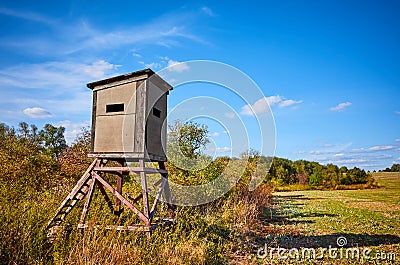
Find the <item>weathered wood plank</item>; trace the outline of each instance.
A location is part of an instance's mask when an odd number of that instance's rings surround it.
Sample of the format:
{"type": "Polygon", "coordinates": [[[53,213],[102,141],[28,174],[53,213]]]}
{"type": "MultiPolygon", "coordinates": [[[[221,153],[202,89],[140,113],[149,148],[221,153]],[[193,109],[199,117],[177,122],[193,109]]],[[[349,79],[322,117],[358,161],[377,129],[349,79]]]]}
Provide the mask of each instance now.
{"type": "Polygon", "coordinates": [[[139,165],[142,170],[140,173],[141,179],[141,183],[143,200],[144,210],[144,214],[148,219],[146,223],[148,226],[150,222],[149,219],[150,213],[149,213],[148,194],[147,183],[146,174],[144,170],[145,166],[145,164],[144,160],[140,160],[139,163],[139,165]]]}
{"type": "Polygon", "coordinates": [[[91,178],[90,183],[91,181],[89,189],[84,206],[82,212],[80,220],[80,223],[84,223],[86,218],[87,213],[90,206],[95,188],[95,184],[96,180],[91,178]]]}
{"type": "Polygon", "coordinates": [[[163,177],[162,176],[161,182],[162,180],[162,183],[159,189],[155,199],[151,210],[150,211],[150,217],[149,215],[150,223],[153,218],[155,214],[157,205],[163,192],[165,188],[165,183],[166,185],[167,179],[163,177]]]}
{"type": "MultiPolygon", "coordinates": [[[[123,178],[123,171],[117,171],[117,180],[116,191],[121,194],[122,194],[123,178]]],[[[114,213],[119,216],[121,212],[121,202],[119,198],[117,197],[116,196],[115,209],[114,213]]],[[[123,160],[119,160],[118,162],[121,168],[123,168],[125,163],[123,160]]]]}
{"type": "Polygon", "coordinates": [[[148,85],[148,80],[144,80],[136,83],[136,96],[137,108],[135,126],[134,139],[134,152],[140,153],[144,156],[145,148],[145,126],[146,122],[145,115],[147,96],[146,98],[146,93],[148,85]]]}
{"type": "Polygon", "coordinates": [[[119,226],[102,226],[98,225],[90,226],[87,224],[79,224],[78,227],[80,229],[92,228],[103,229],[111,230],[124,231],[132,231],[136,230],[138,231],[149,232],[155,229],[158,225],[156,224],[151,224],[150,226],[144,225],[139,225],[119,226]]]}
{"type": "MultiPolygon", "coordinates": [[[[168,176],[168,172],[164,173],[161,175],[167,180],[165,185],[164,192],[166,202],[168,209],[168,211],[170,218],[174,219],[175,217],[175,208],[177,208],[173,204],[172,198],[170,190],[168,176]]],[[[166,169],[165,164],[163,161],[159,161],[158,164],[159,164],[159,168],[164,170],[166,169]]]]}
{"type": "Polygon", "coordinates": [[[150,174],[154,174],[158,173],[162,174],[166,174],[168,171],[164,169],[151,168],[131,167],[96,167],[95,166],[94,171],[105,172],[116,172],[120,171],[125,172],[130,172],[137,173],[144,172],[150,174]]]}

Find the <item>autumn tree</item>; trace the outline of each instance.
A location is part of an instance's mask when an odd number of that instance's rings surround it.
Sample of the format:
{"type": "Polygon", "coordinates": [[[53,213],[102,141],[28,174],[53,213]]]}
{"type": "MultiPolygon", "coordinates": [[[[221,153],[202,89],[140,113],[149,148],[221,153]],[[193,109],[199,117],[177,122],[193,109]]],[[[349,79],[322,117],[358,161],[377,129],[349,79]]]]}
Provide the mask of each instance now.
{"type": "Polygon", "coordinates": [[[39,139],[46,153],[50,155],[55,158],[60,154],[63,149],[67,147],[67,145],[64,136],[65,128],[61,126],[57,127],[54,126],[50,124],[45,124],[44,128],[39,132],[39,139]]]}
{"type": "Polygon", "coordinates": [[[53,185],[57,182],[59,169],[59,165],[51,156],[44,152],[34,136],[38,127],[24,123],[20,123],[20,128],[16,131],[15,129],[4,124],[0,124],[0,183],[6,186],[8,190],[8,197],[15,199],[24,194],[43,190],[53,185]]]}
{"type": "Polygon", "coordinates": [[[197,123],[192,121],[184,122],[177,120],[172,124],[168,126],[169,130],[168,135],[168,153],[174,155],[180,153],[186,157],[190,159],[194,159],[198,157],[202,152],[202,148],[209,142],[208,135],[208,129],[206,125],[197,123]]]}
{"type": "Polygon", "coordinates": [[[93,159],[88,158],[87,156],[90,151],[91,135],[89,128],[82,128],[80,133],[74,141],[71,146],[66,148],[62,151],[58,157],[58,161],[61,167],[61,172],[62,176],[73,181],[79,179],[91,163],[93,159]]]}

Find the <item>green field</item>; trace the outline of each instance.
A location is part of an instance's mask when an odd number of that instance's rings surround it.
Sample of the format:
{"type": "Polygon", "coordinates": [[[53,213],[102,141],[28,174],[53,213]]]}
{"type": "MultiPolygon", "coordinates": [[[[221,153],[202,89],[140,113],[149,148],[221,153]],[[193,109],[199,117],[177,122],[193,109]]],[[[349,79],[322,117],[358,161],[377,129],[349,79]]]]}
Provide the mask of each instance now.
{"type": "Polygon", "coordinates": [[[267,210],[263,236],[264,240],[258,237],[258,244],[267,246],[267,251],[277,247],[291,249],[314,248],[319,255],[323,248],[336,247],[338,252],[335,259],[326,254],[321,255],[321,259],[305,256],[304,258],[299,254],[300,261],[296,260],[296,250],[292,250],[291,255],[284,259],[278,256],[275,249],[272,256],[268,255],[262,259],[258,258],[253,261],[261,264],[282,263],[339,264],[400,264],[400,173],[376,173],[374,176],[380,185],[379,189],[319,191],[307,191],[277,192],[273,193],[273,205],[267,210]],[[360,258],[352,258],[350,251],[347,259],[345,253],[348,248],[358,248],[360,252],[360,258]],[[342,236],[340,244],[346,243],[341,250],[337,244],[337,239],[342,236]],[[365,259],[360,251],[367,250],[369,259],[365,259]],[[341,258],[339,251],[343,251],[341,258]]]}

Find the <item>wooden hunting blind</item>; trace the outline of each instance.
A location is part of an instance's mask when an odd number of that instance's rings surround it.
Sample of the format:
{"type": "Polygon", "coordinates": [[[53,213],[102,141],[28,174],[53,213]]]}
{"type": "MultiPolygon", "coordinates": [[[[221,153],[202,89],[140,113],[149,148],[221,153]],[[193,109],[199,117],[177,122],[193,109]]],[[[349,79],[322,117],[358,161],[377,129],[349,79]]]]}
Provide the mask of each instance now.
{"type": "Polygon", "coordinates": [[[86,197],[78,227],[85,228],[89,226],[85,221],[96,187],[103,196],[108,206],[115,215],[120,216],[125,206],[135,213],[144,224],[128,224],[105,227],[110,229],[123,230],[139,230],[147,232],[148,237],[159,224],[152,222],[156,212],[157,205],[163,195],[168,208],[170,219],[162,219],[168,223],[174,219],[174,210],[168,180],[168,172],[165,167],[164,163],[167,159],[165,150],[166,142],[167,96],[172,87],[149,68],[138,71],[86,84],[93,92],[92,125],[91,134],[91,151],[88,156],[95,159],[69,194],[64,200],[47,226],[50,234],[59,227],[61,223],[78,202],[86,197]],[[123,183],[123,176],[128,173],[140,174],[141,194],[132,197],[128,194],[123,195],[122,191],[123,183]],[[146,174],[162,174],[160,179],[148,187],[146,174]],[[106,180],[107,176],[106,172],[116,175],[116,184],[115,188],[106,180]],[[151,209],[149,203],[149,194],[152,190],[156,191],[151,209]],[[158,168],[144,166],[146,162],[158,162],[158,168]],[[137,166],[128,166],[128,162],[139,162],[137,166]],[[115,198],[115,204],[109,198],[110,192],[115,198]],[[144,210],[139,210],[141,206],[144,210]]]}
{"type": "Polygon", "coordinates": [[[164,123],[166,119],[167,107],[167,99],[168,91],[173,88],[150,69],[143,70],[91,83],[87,85],[93,92],[92,131],[92,138],[91,157],[116,158],[123,158],[131,160],[136,160],[142,158],[154,161],[166,161],[166,155],[164,150],[166,145],[166,127],[164,123]]]}

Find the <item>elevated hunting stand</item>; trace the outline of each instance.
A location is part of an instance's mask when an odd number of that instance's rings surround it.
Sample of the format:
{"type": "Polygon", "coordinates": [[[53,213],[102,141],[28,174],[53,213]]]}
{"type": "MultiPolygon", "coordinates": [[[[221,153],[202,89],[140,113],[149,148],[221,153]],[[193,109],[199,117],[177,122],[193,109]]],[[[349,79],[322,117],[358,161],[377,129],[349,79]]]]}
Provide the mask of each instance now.
{"type": "Polygon", "coordinates": [[[166,126],[167,96],[172,87],[150,69],[143,70],[91,83],[87,85],[93,92],[92,128],[91,133],[91,153],[87,156],[95,158],[93,162],[63,202],[49,222],[47,227],[51,229],[59,226],[78,201],[86,197],[78,227],[83,229],[89,226],[85,221],[96,186],[113,213],[118,216],[122,213],[124,205],[134,212],[144,224],[119,226],[115,225],[106,227],[110,229],[125,230],[140,230],[146,232],[149,237],[159,223],[153,223],[157,205],[163,194],[168,207],[170,218],[163,221],[173,221],[174,213],[168,180],[168,174],[164,163],[167,159],[165,154],[166,142],[166,126]],[[123,176],[130,173],[140,174],[141,193],[135,197],[128,196],[124,197],[122,193],[123,176]],[[104,178],[104,173],[111,173],[116,175],[116,188],[112,187],[104,178]],[[160,174],[161,178],[154,183],[152,187],[148,187],[147,174],[160,174]],[[148,194],[155,189],[157,190],[153,204],[150,209],[148,194]],[[158,162],[158,168],[146,167],[146,162],[158,162]],[[134,205],[140,201],[144,204],[142,212],[134,205]],[[116,197],[114,204],[107,194],[106,189],[116,197]],[[133,167],[128,166],[128,162],[138,162],[138,166],[133,167]]]}

